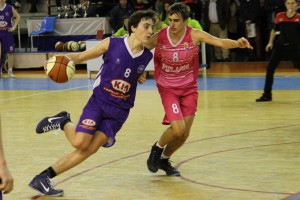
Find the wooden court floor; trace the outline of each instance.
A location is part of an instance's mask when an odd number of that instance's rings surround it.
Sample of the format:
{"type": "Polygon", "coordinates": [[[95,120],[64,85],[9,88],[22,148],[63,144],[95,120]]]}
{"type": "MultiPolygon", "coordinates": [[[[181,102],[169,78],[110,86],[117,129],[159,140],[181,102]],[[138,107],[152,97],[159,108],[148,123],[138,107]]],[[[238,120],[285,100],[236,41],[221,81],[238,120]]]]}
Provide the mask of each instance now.
{"type": "MultiPolygon", "coordinates": [[[[154,174],[147,170],[146,161],[151,147],[165,128],[161,123],[163,112],[159,96],[156,90],[138,90],[135,106],[132,110],[128,120],[118,134],[116,146],[108,149],[101,148],[97,153],[78,166],[53,179],[65,192],[64,197],[51,197],[41,196],[35,191],[30,189],[27,185],[35,175],[55,162],[58,158],[73,150],[62,132],[58,134],[48,133],[40,135],[35,134],[35,127],[38,121],[45,116],[55,114],[63,110],[70,111],[73,122],[77,122],[83,107],[91,94],[90,90],[75,89],[63,90],[0,90],[0,104],[2,119],[3,137],[8,164],[15,179],[15,188],[12,193],[4,196],[4,200],[18,200],[29,199],[48,200],[52,199],[69,200],[96,200],[100,199],[121,200],[220,200],[261,200],[300,199],[300,89],[274,91],[274,101],[266,103],[257,103],[253,101],[261,94],[261,90],[239,90],[235,89],[217,90],[199,90],[199,97],[198,110],[190,136],[185,144],[172,158],[173,164],[181,170],[182,177],[168,177],[161,171],[154,174]]],[[[286,72],[292,76],[300,77],[300,73],[295,71],[286,72]]],[[[35,77],[30,77],[31,84],[35,85],[35,77]]],[[[230,72],[225,75],[230,77],[230,72]]],[[[300,84],[299,79],[295,84],[300,84]]],[[[19,77],[25,76],[19,73],[19,77]]]]}

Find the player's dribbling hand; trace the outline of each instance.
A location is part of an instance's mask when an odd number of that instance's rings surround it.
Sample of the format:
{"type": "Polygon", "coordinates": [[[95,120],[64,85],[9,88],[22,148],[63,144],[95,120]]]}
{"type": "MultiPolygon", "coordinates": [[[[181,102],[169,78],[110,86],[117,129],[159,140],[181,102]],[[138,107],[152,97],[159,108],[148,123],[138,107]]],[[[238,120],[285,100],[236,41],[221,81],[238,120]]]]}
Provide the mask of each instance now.
{"type": "Polygon", "coordinates": [[[144,72],[139,76],[138,81],[139,84],[143,84],[146,80],[146,72],[144,72]]]}
{"type": "Polygon", "coordinates": [[[253,48],[250,44],[246,38],[242,37],[243,38],[239,38],[237,41],[239,49],[240,48],[244,48],[253,49],[253,48]]]}

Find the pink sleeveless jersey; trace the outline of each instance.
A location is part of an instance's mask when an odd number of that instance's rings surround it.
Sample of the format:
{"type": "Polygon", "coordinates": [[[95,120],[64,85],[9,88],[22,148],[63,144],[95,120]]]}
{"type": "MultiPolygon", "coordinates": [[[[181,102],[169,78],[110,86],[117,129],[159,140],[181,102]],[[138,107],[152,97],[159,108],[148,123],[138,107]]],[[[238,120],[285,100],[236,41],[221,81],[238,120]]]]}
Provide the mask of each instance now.
{"type": "Polygon", "coordinates": [[[191,36],[192,27],[186,27],[184,36],[179,40],[178,44],[172,44],[169,34],[169,27],[161,29],[158,33],[157,38],[157,46],[155,50],[154,59],[155,72],[154,76],[158,87],[178,87],[197,87],[198,72],[199,66],[199,46],[194,46],[191,36]]]}

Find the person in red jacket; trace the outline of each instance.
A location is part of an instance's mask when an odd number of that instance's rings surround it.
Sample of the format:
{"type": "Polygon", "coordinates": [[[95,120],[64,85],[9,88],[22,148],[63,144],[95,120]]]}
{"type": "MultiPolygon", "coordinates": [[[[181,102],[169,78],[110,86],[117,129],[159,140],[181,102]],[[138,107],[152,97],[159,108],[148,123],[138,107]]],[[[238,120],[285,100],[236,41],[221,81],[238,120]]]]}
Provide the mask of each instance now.
{"type": "Polygon", "coordinates": [[[294,67],[300,69],[300,42],[299,38],[300,34],[300,14],[296,12],[298,2],[295,0],[286,0],[285,4],[287,11],[278,13],[276,16],[274,29],[272,29],[270,35],[269,42],[266,47],[266,52],[273,49],[271,57],[267,68],[265,84],[264,88],[264,92],[260,98],[256,99],[256,102],[261,102],[272,101],[272,88],[274,76],[275,71],[279,63],[282,59],[286,57],[290,57],[293,62],[294,67]],[[277,30],[280,32],[279,37],[276,44],[273,45],[277,30]]]}

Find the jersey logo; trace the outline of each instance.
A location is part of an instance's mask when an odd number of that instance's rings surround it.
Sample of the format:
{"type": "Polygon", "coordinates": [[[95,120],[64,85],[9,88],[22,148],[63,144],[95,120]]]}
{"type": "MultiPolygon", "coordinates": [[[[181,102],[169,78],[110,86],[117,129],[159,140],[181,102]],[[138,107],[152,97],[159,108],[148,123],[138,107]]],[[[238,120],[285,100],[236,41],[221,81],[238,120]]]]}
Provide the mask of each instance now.
{"type": "Polygon", "coordinates": [[[189,49],[189,45],[186,41],[183,45],[185,50],[188,50],[189,49]]]}
{"type": "Polygon", "coordinates": [[[145,66],[144,65],[140,65],[137,69],[137,71],[139,74],[143,72],[145,68],[145,66]]]}
{"type": "Polygon", "coordinates": [[[0,28],[7,27],[7,25],[8,23],[4,21],[0,21],[0,28]]]}
{"type": "Polygon", "coordinates": [[[121,60],[122,59],[118,58],[115,60],[115,64],[120,64],[121,60]]]}
{"type": "Polygon", "coordinates": [[[127,82],[123,80],[119,79],[115,79],[111,81],[112,87],[116,90],[121,92],[125,94],[125,93],[129,91],[131,87],[130,83],[127,82]]]}
{"type": "Polygon", "coordinates": [[[81,122],[85,125],[88,126],[95,126],[96,124],[96,122],[94,120],[90,119],[85,119],[81,122]]]}

